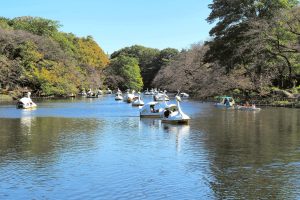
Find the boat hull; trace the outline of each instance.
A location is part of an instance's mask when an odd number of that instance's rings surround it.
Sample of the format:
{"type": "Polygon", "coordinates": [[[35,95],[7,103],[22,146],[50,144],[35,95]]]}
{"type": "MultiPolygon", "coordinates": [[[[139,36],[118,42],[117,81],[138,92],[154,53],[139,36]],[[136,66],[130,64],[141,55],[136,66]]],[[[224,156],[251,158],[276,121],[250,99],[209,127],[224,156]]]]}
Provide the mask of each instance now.
{"type": "Polygon", "coordinates": [[[145,105],[143,104],[132,104],[132,106],[136,107],[143,106],[145,105]]]}
{"type": "Polygon", "coordinates": [[[160,118],[163,116],[161,115],[140,115],[141,118],[160,118]]]}
{"type": "Polygon", "coordinates": [[[37,107],[36,105],[27,106],[23,105],[17,105],[17,109],[33,109],[37,107]]]}
{"type": "Polygon", "coordinates": [[[190,119],[186,119],[176,120],[172,120],[162,119],[162,123],[177,124],[189,124],[190,119]]]}

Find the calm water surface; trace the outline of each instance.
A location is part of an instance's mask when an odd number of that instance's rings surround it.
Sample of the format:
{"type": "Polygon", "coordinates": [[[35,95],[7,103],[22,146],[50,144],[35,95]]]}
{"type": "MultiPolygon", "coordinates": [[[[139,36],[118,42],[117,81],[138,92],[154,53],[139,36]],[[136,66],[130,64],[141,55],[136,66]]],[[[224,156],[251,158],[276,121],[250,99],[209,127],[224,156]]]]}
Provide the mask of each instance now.
{"type": "Polygon", "coordinates": [[[184,111],[192,117],[191,125],[181,126],[162,124],[159,120],[139,118],[138,108],[122,102],[115,102],[113,95],[96,99],[57,100],[38,102],[38,110],[17,110],[14,105],[0,105],[0,199],[300,199],[300,109],[266,108],[257,113],[251,112],[217,109],[212,104],[195,101],[183,101],[182,106],[184,111]]]}

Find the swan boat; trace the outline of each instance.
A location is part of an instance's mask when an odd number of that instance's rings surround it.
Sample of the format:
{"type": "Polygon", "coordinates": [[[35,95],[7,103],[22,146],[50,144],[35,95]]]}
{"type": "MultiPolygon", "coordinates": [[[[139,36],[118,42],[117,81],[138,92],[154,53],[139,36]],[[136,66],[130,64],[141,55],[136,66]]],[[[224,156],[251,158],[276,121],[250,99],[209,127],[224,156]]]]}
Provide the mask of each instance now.
{"type": "Polygon", "coordinates": [[[143,118],[162,118],[165,110],[166,110],[166,108],[172,111],[177,111],[178,109],[176,104],[168,104],[164,101],[165,102],[150,102],[144,105],[140,110],[140,117],[143,118]]]}
{"type": "Polygon", "coordinates": [[[151,95],[151,91],[150,93],[148,89],[144,91],[144,95],[151,95]]]}
{"type": "Polygon", "coordinates": [[[112,90],[111,90],[108,88],[107,87],[106,94],[112,94],[112,90]]]}
{"type": "Polygon", "coordinates": [[[182,111],[180,105],[181,98],[178,96],[176,96],[177,106],[178,110],[176,111],[172,111],[168,109],[165,110],[164,113],[162,121],[163,123],[180,124],[188,124],[191,118],[182,111]]]}
{"type": "Polygon", "coordinates": [[[135,95],[134,96],[135,91],[134,90],[130,93],[128,90],[124,98],[124,102],[125,101],[128,103],[132,103],[134,101],[135,95]]]}
{"type": "Polygon", "coordinates": [[[162,93],[160,92],[153,96],[154,101],[169,101],[169,97],[167,96],[165,91],[162,93]]]}
{"type": "Polygon", "coordinates": [[[115,95],[115,99],[116,101],[121,100],[123,100],[122,92],[118,87],[116,94],[115,95]]]}
{"type": "Polygon", "coordinates": [[[99,92],[95,93],[90,89],[89,90],[87,93],[87,96],[85,97],[90,98],[98,98],[99,94],[99,92]]]}
{"type": "Polygon", "coordinates": [[[182,92],[184,93],[180,93],[180,97],[183,98],[189,98],[189,94],[182,92]]]}
{"type": "Polygon", "coordinates": [[[122,94],[118,93],[116,93],[115,100],[123,100],[123,98],[122,94]]]}
{"type": "Polygon", "coordinates": [[[24,97],[20,99],[17,103],[17,108],[20,109],[28,109],[37,107],[37,106],[32,100],[30,97],[31,93],[29,91],[27,94],[27,97],[24,97]]]}
{"type": "Polygon", "coordinates": [[[132,106],[143,106],[144,104],[143,100],[141,98],[139,93],[137,100],[136,98],[136,100],[132,102],[132,106]]]}

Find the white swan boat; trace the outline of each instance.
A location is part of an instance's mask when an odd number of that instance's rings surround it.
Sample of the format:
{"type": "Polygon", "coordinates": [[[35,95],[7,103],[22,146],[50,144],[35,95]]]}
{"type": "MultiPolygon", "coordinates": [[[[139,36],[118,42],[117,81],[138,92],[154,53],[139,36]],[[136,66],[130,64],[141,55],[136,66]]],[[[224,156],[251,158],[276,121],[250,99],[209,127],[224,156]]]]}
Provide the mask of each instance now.
{"type": "Polygon", "coordinates": [[[90,88],[88,92],[87,91],[87,96],[85,97],[90,98],[98,98],[99,96],[98,92],[96,93],[91,90],[90,88]]]}
{"type": "Polygon", "coordinates": [[[83,90],[77,95],[83,96],[81,97],[86,97],[87,95],[86,91],[84,90],[83,90]]]}
{"type": "Polygon", "coordinates": [[[140,109],[140,117],[156,118],[160,118],[162,117],[164,112],[164,108],[158,103],[160,102],[150,102],[146,104],[140,109]]]}
{"type": "Polygon", "coordinates": [[[103,93],[103,91],[99,89],[98,89],[97,93],[98,95],[102,95],[103,93]]]}
{"type": "Polygon", "coordinates": [[[32,100],[30,97],[31,93],[29,91],[27,94],[27,97],[24,97],[20,99],[17,103],[17,108],[20,109],[28,109],[37,107],[37,106],[32,100]]]}
{"type": "Polygon", "coordinates": [[[234,106],[235,104],[235,102],[233,98],[228,96],[224,96],[226,97],[221,97],[221,101],[220,102],[215,104],[216,107],[220,107],[229,108],[234,106]]]}
{"type": "Polygon", "coordinates": [[[164,102],[150,102],[144,105],[140,110],[140,117],[157,118],[159,118],[163,117],[164,112],[167,108],[172,111],[177,111],[178,109],[176,104],[167,104],[165,100],[164,102]]]}
{"type": "Polygon", "coordinates": [[[106,94],[112,94],[112,90],[111,90],[108,88],[107,87],[106,94]]]}
{"type": "Polygon", "coordinates": [[[160,91],[158,94],[157,92],[157,94],[153,96],[155,102],[156,101],[169,101],[169,98],[166,94],[166,92],[161,93],[160,91]]]}
{"type": "Polygon", "coordinates": [[[117,93],[115,97],[115,100],[119,101],[117,100],[123,100],[123,98],[122,94],[118,93],[117,93]]]}
{"type": "Polygon", "coordinates": [[[135,95],[134,96],[135,91],[134,90],[130,93],[128,90],[124,98],[124,102],[125,101],[128,103],[132,103],[134,101],[135,95]]]}
{"type": "Polygon", "coordinates": [[[144,104],[144,102],[141,98],[139,93],[137,100],[136,98],[136,100],[132,102],[132,106],[143,106],[144,104]]]}
{"type": "Polygon", "coordinates": [[[144,91],[144,95],[151,95],[151,93],[148,89],[147,87],[147,90],[144,91]]]}
{"type": "Polygon", "coordinates": [[[191,118],[182,111],[180,105],[181,98],[178,96],[176,96],[177,106],[178,110],[176,111],[171,111],[170,109],[166,109],[164,112],[164,113],[162,121],[164,123],[181,124],[188,124],[191,118]]]}
{"type": "Polygon", "coordinates": [[[189,94],[182,92],[184,93],[180,93],[180,97],[183,98],[189,98],[189,94]]]}

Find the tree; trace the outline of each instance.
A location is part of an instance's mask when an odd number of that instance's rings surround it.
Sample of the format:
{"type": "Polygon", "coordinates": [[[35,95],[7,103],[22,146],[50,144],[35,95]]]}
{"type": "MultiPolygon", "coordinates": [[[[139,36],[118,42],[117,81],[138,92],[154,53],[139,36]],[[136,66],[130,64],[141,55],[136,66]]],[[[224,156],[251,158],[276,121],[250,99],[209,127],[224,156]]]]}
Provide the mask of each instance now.
{"type": "Polygon", "coordinates": [[[209,6],[212,10],[207,20],[211,23],[218,21],[215,26],[211,29],[210,34],[213,38],[207,43],[210,47],[205,56],[205,61],[217,65],[222,66],[227,74],[232,73],[234,70],[245,69],[245,76],[249,77],[254,84],[257,91],[263,93],[265,88],[275,80],[279,73],[282,77],[288,71],[292,72],[291,59],[287,56],[287,52],[278,49],[278,44],[282,45],[292,38],[287,32],[283,30],[282,24],[282,20],[277,21],[282,12],[289,12],[292,8],[296,6],[298,1],[292,0],[275,0],[271,1],[263,0],[249,0],[237,1],[215,0],[209,6]]]}
{"type": "Polygon", "coordinates": [[[235,72],[228,75],[224,73],[224,69],[223,69],[216,65],[212,66],[204,62],[203,58],[208,49],[208,46],[200,43],[191,46],[191,48],[187,50],[181,52],[170,61],[167,65],[163,66],[156,76],[153,82],[153,86],[164,88],[170,91],[176,91],[178,90],[188,92],[194,96],[203,97],[208,97],[216,95],[224,94],[229,91],[237,88],[240,89],[248,89],[252,88],[252,84],[248,79],[243,76],[244,71],[240,70],[236,70],[235,72]]]}
{"type": "Polygon", "coordinates": [[[244,64],[246,61],[236,56],[236,50],[245,40],[247,41],[251,40],[245,33],[251,29],[249,23],[254,20],[262,19],[269,20],[276,16],[281,9],[287,9],[296,5],[298,1],[294,0],[275,0],[271,1],[267,0],[219,0],[215,0],[208,6],[212,10],[207,20],[209,23],[213,23],[217,21],[216,25],[210,30],[210,34],[213,38],[213,40],[207,43],[210,47],[210,48],[206,55],[206,62],[219,62],[221,66],[224,66],[228,72],[240,64],[244,64]]]}
{"type": "Polygon", "coordinates": [[[42,18],[40,17],[35,17],[25,16],[23,17],[18,17],[13,19],[8,22],[9,25],[15,29],[20,30],[24,30],[32,33],[38,35],[51,36],[56,32],[58,32],[58,30],[60,27],[61,26],[58,21],[51,20],[42,18]]]}
{"type": "Polygon", "coordinates": [[[130,57],[122,55],[111,60],[111,62],[106,70],[109,71],[110,77],[108,77],[108,80],[118,80],[118,82],[111,86],[114,88],[118,87],[123,90],[126,89],[133,89],[138,91],[142,89],[143,85],[143,83],[137,59],[130,57]]]}
{"type": "Polygon", "coordinates": [[[144,85],[145,89],[151,87],[151,84],[158,71],[160,70],[162,66],[167,64],[170,60],[178,54],[178,50],[176,49],[171,48],[167,48],[161,51],[157,49],[149,48],[143,46],[137,45],[135,45],[130,47],[126,47],[115,52],[111,55],[111,59],[118,57],[118,56],[123,55],[136,58],[138,60],[141,71],[141,74],[143,78],[144,85]]]}

